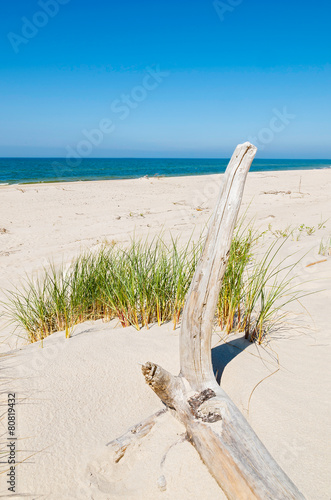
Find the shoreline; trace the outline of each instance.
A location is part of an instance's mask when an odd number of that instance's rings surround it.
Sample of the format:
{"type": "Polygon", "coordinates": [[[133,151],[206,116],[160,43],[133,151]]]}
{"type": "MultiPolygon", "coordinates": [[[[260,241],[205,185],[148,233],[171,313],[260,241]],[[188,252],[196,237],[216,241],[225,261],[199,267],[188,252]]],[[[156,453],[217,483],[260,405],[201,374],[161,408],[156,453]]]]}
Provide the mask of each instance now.
{"type": "MultiPolygon", "coordinates": [[[[223,172],[207,173],[203,173],[199,174],[197,173],[182,175],[148,175],[137,177],[111,177],[88,179],[72,179],[64,180],[66,179],[57,180],[24,182],[12,183],[0,183],[0,189],[1,189],[13,186],[37,186],[59,184],[95,183],[98,182],[123,181],[137,181],[145,179],[149,180],[164,179],[174,179],[211,177],[214,176],[222,175],[226,172],[222,171],[223,172]]],[[[331,170],[331,165],[328,167],[312,168],[265,170],[250,170],[248,174],[249,176],[253,174],[266,174],[275,175],[284,172],[293,173],[302,172],[315,172],[322,171],[322,172],[331,170]]]]}

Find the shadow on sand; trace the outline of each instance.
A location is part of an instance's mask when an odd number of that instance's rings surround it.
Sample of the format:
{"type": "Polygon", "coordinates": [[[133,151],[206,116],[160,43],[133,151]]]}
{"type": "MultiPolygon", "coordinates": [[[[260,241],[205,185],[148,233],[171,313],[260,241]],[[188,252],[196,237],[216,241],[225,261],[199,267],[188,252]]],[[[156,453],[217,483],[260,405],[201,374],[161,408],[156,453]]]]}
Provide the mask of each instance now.
{"type": "Polygon", "coordinates": [[[248,347],[251,343],[243,337],[239,337],[241,338],[234,339],[228,342],[225,342],[213,348],[211,352],[212,356],[212,360],[213,370],[218,384],[220,384],[221,379],[225,366],[230,362],[238,355],[248,347]]]}

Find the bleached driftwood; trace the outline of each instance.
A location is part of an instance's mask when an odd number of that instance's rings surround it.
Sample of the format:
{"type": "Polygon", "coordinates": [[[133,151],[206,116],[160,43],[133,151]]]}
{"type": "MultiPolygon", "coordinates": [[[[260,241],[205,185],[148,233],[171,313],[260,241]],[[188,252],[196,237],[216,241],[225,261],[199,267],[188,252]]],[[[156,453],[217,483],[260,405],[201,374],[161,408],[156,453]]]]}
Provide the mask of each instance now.
{"type": "Polygon", "coordinates": [[[134,444],[135,442],[144,437],[147,436],[154,426],[158,418],[166,412],[167,408],[158,411],[149,417],[137,424],[130,428],[126,433],[107,444],[112,453],[114,457],[114,462],[117,463],[123,458],[128,448],[134,444]]]}
{"type": "Polygon", "coordinates": [[[188,438],[195,447],[206,466],[228,498],[233,500],[256,499],[264,500],[305,499],[269,453],[238,409],[217,383],[213,371],[211,356],[211,340],[215,311],[229,252],[234,229],[240,206],[247,174],[256,152],[256,148],[248,142],[237,146],[226,171],[222,189],[209,227],[203,252],[195,272],[184,308],[180,336],[180,358],[181,370],[179,376],[174,376],[156,364],[148,362],[142,368],[146,381],[162,401],[185,426],[188,438]]]}

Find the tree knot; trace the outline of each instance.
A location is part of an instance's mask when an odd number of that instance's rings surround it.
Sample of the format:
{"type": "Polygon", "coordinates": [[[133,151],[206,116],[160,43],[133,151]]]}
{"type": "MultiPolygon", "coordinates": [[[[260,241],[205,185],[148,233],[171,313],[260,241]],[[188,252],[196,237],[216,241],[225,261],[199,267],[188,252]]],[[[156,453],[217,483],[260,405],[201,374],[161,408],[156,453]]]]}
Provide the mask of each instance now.
{"type": "Polygon", "coordinates": [[[221,410],[217,405],[209,404],[211,403],[203,404],[215,397],[217,395],[212,389],[208,388],[188,399],[188,403],[195,418],[200,419],[205,422],[213,423],[222,419],[221,410]]]}

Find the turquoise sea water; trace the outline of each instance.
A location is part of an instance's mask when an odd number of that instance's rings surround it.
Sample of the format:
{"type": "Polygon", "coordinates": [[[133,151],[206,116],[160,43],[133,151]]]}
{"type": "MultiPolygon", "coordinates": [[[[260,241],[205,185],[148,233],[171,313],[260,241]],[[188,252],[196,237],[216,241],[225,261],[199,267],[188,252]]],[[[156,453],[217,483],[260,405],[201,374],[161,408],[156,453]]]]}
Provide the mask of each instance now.
{"type": "MultiPolygon", "coordinates": [[[[0,184],[7,184],[68,181],[137,178],[145,176],[180,176],[210,174],[221,173],[225,171],[229,159],[137,159],[132,158],[126,159],[91,159],[69,160],[57,158],[0,158],[0,184]]],[[[331,168],[331,160],[268,160],[256,159],[253,163],[250,171],[274,171],[297,170],[331,168]]]]}

